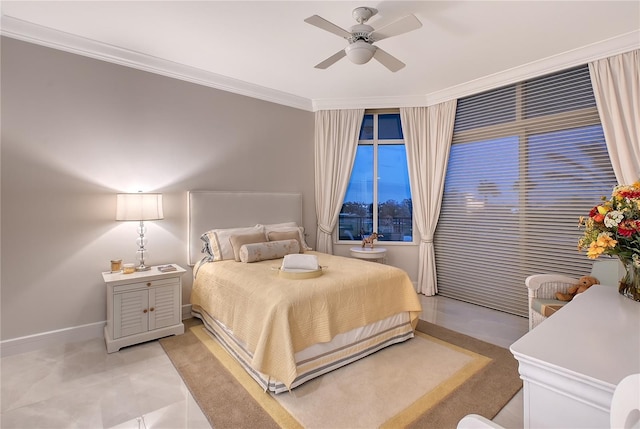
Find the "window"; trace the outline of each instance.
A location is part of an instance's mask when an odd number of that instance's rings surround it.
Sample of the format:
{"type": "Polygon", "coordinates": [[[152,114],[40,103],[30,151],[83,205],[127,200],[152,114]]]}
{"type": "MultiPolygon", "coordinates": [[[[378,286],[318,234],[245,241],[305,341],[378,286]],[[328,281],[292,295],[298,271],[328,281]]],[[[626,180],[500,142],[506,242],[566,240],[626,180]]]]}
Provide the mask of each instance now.
{"type": "Polygon", "coordinates": [[[339,218],[339,241],[360,240],[373,232],[383,235],[377,240],[388,242],[412,242],[412,205],[406,154],[399,113],[373,113],[365,114],[361,128],[355,160],[349,184],[339,218]]]}
{"type": "Polygon", "coordinates": [[[576,249],[581,232],[577,227],[579,217],[587,215],[603,196],[609,195],[616,182],[606,148],[592,89],[587,65],[459,100],[440,216],[434,239],[439,294],[445,296],[524,316],[527,312],[527,294],[524,281],[527,276],[538,273],[556,272],[578,277],[590,273],[592,261],[576,249]]]}

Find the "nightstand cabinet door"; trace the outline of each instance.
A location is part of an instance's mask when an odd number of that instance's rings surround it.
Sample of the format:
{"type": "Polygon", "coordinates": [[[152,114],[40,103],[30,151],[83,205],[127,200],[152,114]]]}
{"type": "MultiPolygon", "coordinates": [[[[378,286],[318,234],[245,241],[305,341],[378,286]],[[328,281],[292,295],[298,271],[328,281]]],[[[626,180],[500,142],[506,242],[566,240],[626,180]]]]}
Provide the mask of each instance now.
{"type": "Polygon", "coordinates": [[[181,323],[181,309],[179,304],[180,296],[180,288],[173,285],[168,285],[154,288],[149,291],[149,324],[148,329],[152,330],[174,325],[181,323]]]}
{"type": "Polygon", "coordinates": [[[149,291],[143,289],[114,295],[114,339],[139,333],[146,332],[149,328],[149,291]]]}

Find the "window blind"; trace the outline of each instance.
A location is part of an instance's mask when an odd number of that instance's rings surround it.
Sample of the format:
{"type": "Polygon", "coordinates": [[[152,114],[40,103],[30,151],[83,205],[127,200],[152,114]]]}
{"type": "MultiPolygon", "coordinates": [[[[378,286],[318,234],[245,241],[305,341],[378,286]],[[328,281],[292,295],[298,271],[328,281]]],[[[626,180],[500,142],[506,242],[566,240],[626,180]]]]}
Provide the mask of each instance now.
{"type": "Polygon", "coordinates": [[[560,273],[578,277],[590,273],[592,262],[576,249],[582,231],[578,229],[578,218],[585,215],[605,196],[609,196],[616,181],[607,152],[594,98],[588,69],[586,65],[459,100],[440,216],[434,238],[438,294],[522,316],[527,316],[527,292],[524,281],[527,276],[538,273],[560,273]]]}

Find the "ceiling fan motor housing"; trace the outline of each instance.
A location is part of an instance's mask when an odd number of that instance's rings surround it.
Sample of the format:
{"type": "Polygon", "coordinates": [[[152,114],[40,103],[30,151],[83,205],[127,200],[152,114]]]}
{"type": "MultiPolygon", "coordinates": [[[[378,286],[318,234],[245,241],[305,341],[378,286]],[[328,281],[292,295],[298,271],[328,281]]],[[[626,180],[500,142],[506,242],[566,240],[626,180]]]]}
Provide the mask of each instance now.
{"type": "Polygon", "coordinates": [[[374,41],[370,39],[370,34],[374,31],[373,27],[365,24],[359,24],[351,27],[351,37],[348,39],[349,43],[353,43],[359,40],[363,40],[368,43],[372,43],[374,41]]]}

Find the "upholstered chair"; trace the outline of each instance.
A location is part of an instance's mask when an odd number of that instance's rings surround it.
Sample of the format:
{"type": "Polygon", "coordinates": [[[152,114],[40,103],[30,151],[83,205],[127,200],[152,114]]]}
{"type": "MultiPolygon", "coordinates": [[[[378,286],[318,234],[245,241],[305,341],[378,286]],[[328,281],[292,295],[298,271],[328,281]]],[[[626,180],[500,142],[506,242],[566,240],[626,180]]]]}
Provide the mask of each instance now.
{"type": "Polygon", "coordinates": [[[557,300],[555,296],[556,292],[561,292],[566,293],[567,289],[578,282],[577,278],[567,276],[559,274],[536,274],[526,278],[525,284],[528,289],[529,330],[531,330],[566,304],[567,302],[557,300]]]}
{"type": "MultiPolygon", "coordinates": [[[[579,279],[560,274],[536,274],[526,278],[525,284],[528,289],[529,326],[529,330],[534,329],[537,325],[557,311],[568,302],[558,301],[555,296],[556,292],[566,292],[568,287],[577,283],[579,279]]],[[[625,272],[624,267],[617,258],[609,258],[605,257],[594,261],[591,272],[587,275],[597,278],[602,285],[608,285],[617,287],[618,282],[623,276],[625,272]]]]}

